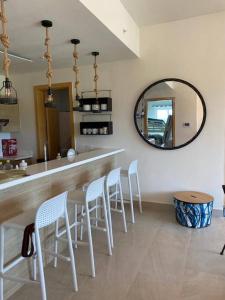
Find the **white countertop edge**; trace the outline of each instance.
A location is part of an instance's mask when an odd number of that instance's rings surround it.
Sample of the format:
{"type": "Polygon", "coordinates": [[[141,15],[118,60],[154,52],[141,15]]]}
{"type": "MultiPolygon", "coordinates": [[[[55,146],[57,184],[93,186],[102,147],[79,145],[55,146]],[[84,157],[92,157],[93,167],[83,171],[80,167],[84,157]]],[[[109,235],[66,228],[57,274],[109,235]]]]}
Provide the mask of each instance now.
{"type": "Polygon", "coordinates": [[[23,177],[19,179],[14,180],[4,183],[0,184],[0,190],[2,190],[21,184],[38,179],[53,174],[78,166],[91,162],[117,154],[121,153],[125,151],[125,149],[120,149],[118,150],[110,151],[110,152],[86,159],[63,166],[59,167],[49,170],[45,171],[32,175],[26,176],[28,177],[23,177]]]}

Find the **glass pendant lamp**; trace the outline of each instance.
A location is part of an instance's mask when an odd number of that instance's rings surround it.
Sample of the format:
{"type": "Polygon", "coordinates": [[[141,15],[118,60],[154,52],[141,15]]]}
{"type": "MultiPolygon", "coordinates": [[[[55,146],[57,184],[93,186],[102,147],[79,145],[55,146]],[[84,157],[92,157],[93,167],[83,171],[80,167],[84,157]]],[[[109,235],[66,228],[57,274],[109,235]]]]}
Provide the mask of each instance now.
{"type": "Polygon", "coordinates": [[[2,33],[0,36],[0,40],[2,44],[4,49],[3,54],[3,68],[5,79],[2,84],[2,86],[0,90],[0,104],[2,104],[13,105],[18,103],[17,94],[16,90],[13,86],[12,83],[9,78],[9,68],[11,61],[9,58],[8,53],[9,45],[10,43],[9,38],[7,32],[7,19],[5,13],[4,0],[0,0],[1,7],[0,8],[0,19],[2,26],[2,33]]]}
{"type": "Polygon", "coordinates": [[[73,70],[75,74],[75,99],[74,104],[73,106],[75,110],[76,105],[76,101],[79,102],[79,106],[80,104],[79,86],[80,84],[79,77],[79,73],[78,60],[78,56],[77,45],[81,44],[79,39],[71,39],[71,42],[74,46],[73,56],[74,60],[73,70]]]}

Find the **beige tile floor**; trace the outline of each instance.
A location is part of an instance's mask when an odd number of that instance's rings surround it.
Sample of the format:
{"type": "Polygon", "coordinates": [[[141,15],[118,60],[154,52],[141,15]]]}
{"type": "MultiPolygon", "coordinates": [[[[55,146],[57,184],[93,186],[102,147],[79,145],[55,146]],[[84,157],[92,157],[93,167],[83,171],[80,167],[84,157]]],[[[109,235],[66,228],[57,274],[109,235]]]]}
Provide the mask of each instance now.
{"type": "MultiPolygon", "coordinates": [[[[95,279],[89,278],[89,268],[88,249],[81,247],[76,251],[79,290],[77,293],[73,292],[70,277],[70,267],[67,263],[61,262],[56,270],[50,264],[46,269],[48,300],[95,300],[99,299],[112,300],[218,300],[225,300],[225,255],[220,257],[219,253],[225,241],[225,218],[217,216],[213,218],[213,223],[209,228],[194,230],[185,228],[177,224],[175,220],[173,207],[165,205],[152,205],[145,208],[142,216],[136,213],[137,219],[135,225],[128,223],[128,234],[123,233],[120,218],[114,215],[115,246],[112,257],[107,256],[104,234],[98,231],[94,236],[95,246],[96,268],[97,275],[95,279]]],[[[10,300],[34,300],[41,299],[39,286],[27,286],[20,289],[10,300]]]]}

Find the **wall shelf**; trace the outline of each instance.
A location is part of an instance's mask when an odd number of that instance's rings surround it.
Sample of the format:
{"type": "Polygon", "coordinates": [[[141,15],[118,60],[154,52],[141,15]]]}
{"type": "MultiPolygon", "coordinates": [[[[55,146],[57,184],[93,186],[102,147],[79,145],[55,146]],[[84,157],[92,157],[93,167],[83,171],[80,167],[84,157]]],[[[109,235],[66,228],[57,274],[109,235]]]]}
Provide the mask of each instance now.
{"type": "Polygon", "coordinates": [[[101,136],[108,135],[112,135],[113,133],[113,123],[111,119],[112,113],[112,98],[110,97],[99,97],[98,99],[94,98],[81,98],[79,101],[79,107],[75,107],[74,110],[82,113],[82,122],[80,122],[80,135],[92,136],[103,135],[101,136]],[[99,104],[100,108],[101,109],[97,111],[93,110],[93,105],[96,105],[94,104],[99,104]],[[105,120],[103,122],[102,118],[104,116],[109,118],[108,122],[107,120],[105,120]],[[94,116],[98,116],[99,118],[101,115],[101,120],[94,118],[94,116]],[[86,116],[88,118],[89,116],[89,120],[85,121],[86,116]]]}

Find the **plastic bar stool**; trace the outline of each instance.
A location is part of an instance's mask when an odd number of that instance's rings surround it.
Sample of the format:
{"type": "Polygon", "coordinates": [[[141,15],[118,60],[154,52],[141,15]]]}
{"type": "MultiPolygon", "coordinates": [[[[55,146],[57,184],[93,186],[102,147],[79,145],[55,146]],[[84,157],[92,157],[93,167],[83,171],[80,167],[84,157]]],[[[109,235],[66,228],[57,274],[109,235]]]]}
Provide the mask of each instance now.
{"type": "Polygon", "coordinates": [[[70,230],[69,223],[67,208],[67,191],[43,203],[39,208],[36,215],[35,222],[35,228],[36,248],[39,267],[40,279],[41,289],[42,295],[42,299],[45,300],[47,299],[46,293],[45,280],[42,255],[40,235],[40,229],[44,228],[52,224],[58,224],[60,218],[64,218],[65,222],[67,238],[69,253],[69,258],[62,255],[58,255],[56,251],[52,252],[47,250],[43,250],[54,257],[57,257],[70,262],[71,263],[72,279],[74,290],[77,291],[78,289],[76,270],[75,262],[72,244],[71,234],[70,230]]]}
{"type": "MultiPolygon", "coordinates": [[[[25,213],[23,213],[4,222],[0,226],[0,300],[4,300],[4,280],[8,280],[20,283],[38,283],[36,280],[36,253],[30,258],[25,258],[22,256],[18,256],[17,258],[11,259],[9,263],[5,263],[5,231],[8,229],[13,229],[17,231],[22,233],[27,225],[34,223],[35,215],[35,210],[30,210],[25,213]],[[28,279],[17,277],[13,275],[8,275],[7,272],[11,270],[15,267],[20,263],[26,259],[32,260],[33,269],[32,272],[32,278],[28,279]]],[[[32,237],[34,246],[35,248],[35,240],[34,235],[32,237]]]]}
{"type": "Polygon", "coordinates": [[[66,223],[67,241],[68,243],[70,256],[66,257],[61,255],[58,257],[71,262],[72,272],[73,285],[75,290],[78,291],[76,271],[70,232],[69,225],[67,209],[67,191],[45,202],[39,207],[35,217],[35,211],[29,211],[7,221],[0,225],[0,243],[1,241],[0,250],[0,300],[4,300],[3,293],[3,279],[15,281],[22,283],[36,283],[40,284],[41,288],[41,299],[46,300],[47,298],[43,262],[42,251],[46,252],[54,257],[55,257],[56,253],[41,248],[40,229],[48,226],[57,222],[58,222],[59,218],[64,218],[66,223]],[[20,230],[24,230],[27,225],[32,224],[30,223],[35,223],[35,231],[33,235],[33,239],[35,251],[33,257],[33,280],[25,279],[13,276],[4,274],[14,267],[20,262],[26,258],[20,257],[12,261],[5,266],[4,263],[4,228],[12,228],[20,230]],[[39,273],[40,281],[36,281],[36,257],[37,257],[39,268],[39,273]]]}
{"type": "MultiPolygon", "coordinates": [[[[92,229],[99,230],[105,232],[106,234],[108,250],[108,254],[112,256],[111,242],[107,208],[104,190],[104,186],[105,176],[90,183],[85,189],[87,191],[81,191],[81,190],[70,192],[68,195],[68,202],[76,206],[80,206],[82,208],[81,215],[81,220],[77,221],[76,215],[74,222],[70,224],[70,229],[75,228],[75,229],[79,226],[86,226],[88,238],[88,242],[78,241],[76,239],[77,235],[75,232],[75,237],[73,241],[72,241],[74,245],[84,245],[89,247],[89,253],[91,265],[91,273],[92,277],[96,277],[95,267],[93,246],[92,235],[92,229]],[[95,212],[100,210],[103,209],[104,218],[102,218],[95,212]],[[99,226],[99,222],[105,223],[103,226],[99,226]]],[[[57,239],[62,239],[62,235],[64,234],[64,230],[57,233],[57,239]]]]}
{"type": "Polygon", "coordinates": [[[117,168],[109,172],[108,176],[107,174],[105,185],[106,185],[106,195],[108,210],[108,215],[110,232],[111,242],[111,246],[114,247],[113,231],[112,226],[112,222],[111,211],[113,212],[120,213],[122,216],[124,231],[127,232],[126,218],[125,213],[123,197],[122,190],[120,175],[121,168],[117,168]],[[116,204],[115,208],[111,207],[111,203],[116,203],[116,204]],[[120,204],[120,209],[118,208],[118,204],[120,204]]]}
{"type": "MultiPolygon", "coordinates": [[[[132,223],[135,223],[134,211],[133,202],[134,196],[138,197],[139,209],[140,213],[142,213],[142,202],[141,197],[139,180],[138,171],[138,162],[139,161],[135,160],[131,162],[128,168],[128,170],[122,170],[121,173],[122,176],[127,178],[128,179],[129,193],[129,199],[131,210],[131,215],[132,223]],[[137,194],[134,194],[134,190],[132,186],[132,178],[135,178],[137,191],[137,194]]],[[[123,201],[126,202],[128,201],[123,201]]]]}

